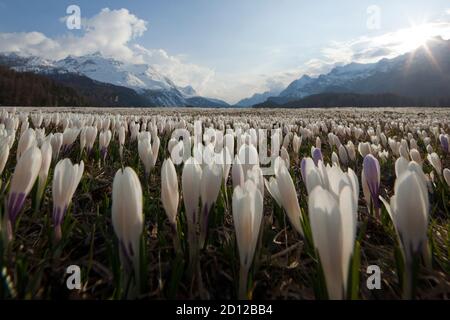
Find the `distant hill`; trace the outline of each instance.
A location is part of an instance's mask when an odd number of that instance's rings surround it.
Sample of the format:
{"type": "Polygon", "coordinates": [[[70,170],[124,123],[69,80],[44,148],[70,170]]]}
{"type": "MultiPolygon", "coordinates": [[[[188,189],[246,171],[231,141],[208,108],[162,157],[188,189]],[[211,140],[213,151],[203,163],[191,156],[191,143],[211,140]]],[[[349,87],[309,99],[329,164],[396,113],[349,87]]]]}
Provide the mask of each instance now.
{"type": "Polygon", "coordinates": [[[214,108],[227,107],[231,106],[229,104],[221,100],[217,99],[201,97],[202,96],[195,96],[186,99],[186,103],[189,108],[189,106],[194,107],[209,107],[214,108]]]}
{"type": "Polygon", "coordinates": [[[323,93],[312,95],[280,104],[275,104],[270,101],[255,105],[254,108],[298,108],[339,107],[424,107],[428,106],[445,107],[450,106],[450,98],[416,98],[406,97],[390,93],[378,94],[337,93],[323,93]]]}
{"type": "Polygon", "coordinates": [[[60,84],[55,81],[43,76],[27,72],[23,73],[17,72],[6,67],[0,65],[0,105],[21,106],[84,106],[89,105],[89,101],[75,89],[60,84]]]}
{"type": "Polygon", "coordinates": [[[101,107],[114,106],[138,106],[142,107],[151,105],[148,100],[138,94],[133,90],[128,88],[95,81],[87,77],[71,73],[60,74],[56,73],[38,74],[30,72],[18,72],[7,67],[0,65],[0,104],[5,105],[50,106],[97,106],[101,107]]]}
{"type": "Polygon", "coordinates": [[[98,106],[135,106],[182,107],[186,106],[205,107],[226,107],[230,105],[225,102],[217,99],[205,97],[200,97],[194,89],[190,86],[181,87],[176,85],[168,78],[160,73],[152,66],[145,64],[124,63],[114,59],[105,57],[99,52],[83,56],[69,56],[61,60],[55,61],[33,56],[25,56],[14,53],[0,53],[0,64],[19,72],[30,72],[47,77],[75,88],[88,97],[92,104],[98,106]]]}
{"type": "Polygon", "coordinates": [[[234,105],[237,107],[250,107],[256,104],[262,103],[266,101],[267,99],[271,97],[279,94],[281,90],[272,90],[262,93],[256,93],[250,97],[241,100],[234,105]]]}
{"type": "Polygon", "coordinates": [[[73,89],[81,96],[93,106],[105,107],[109,106],[116,107],[132,107],[130,106],[140,107],[153,106],[150,101],[132,89],[126,87],[113,85],[108,83],[103,83],[78,74],[68,73],[63,74],[55,73],[50,73],[45,76],[60,84],[73,89]]]}

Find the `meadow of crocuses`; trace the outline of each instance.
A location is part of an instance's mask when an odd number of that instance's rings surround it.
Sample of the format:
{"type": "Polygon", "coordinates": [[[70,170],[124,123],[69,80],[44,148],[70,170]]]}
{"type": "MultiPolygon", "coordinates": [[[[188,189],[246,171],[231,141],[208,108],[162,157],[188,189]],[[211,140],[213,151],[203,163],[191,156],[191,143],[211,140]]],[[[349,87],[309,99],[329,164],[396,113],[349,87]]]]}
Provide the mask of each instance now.
{"type": "Polygon", "coordinates": [[[450,221],[449,213],[450,157],[449,153],[450,111],[443,109],[304,109],[298,110],[174,109],[4,108],[0,109],[0,299],[383,299],[448,299],[450,294],[450,221]],[[79,282],[71,279],[71,270],[79,271],[79,282]]]}

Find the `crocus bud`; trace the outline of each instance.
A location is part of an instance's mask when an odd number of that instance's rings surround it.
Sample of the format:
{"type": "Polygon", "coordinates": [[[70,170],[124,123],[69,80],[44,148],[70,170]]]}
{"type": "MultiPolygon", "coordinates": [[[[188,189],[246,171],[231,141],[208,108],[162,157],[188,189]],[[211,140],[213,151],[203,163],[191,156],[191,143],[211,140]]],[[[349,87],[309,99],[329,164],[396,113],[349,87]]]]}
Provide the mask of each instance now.
{"type": "Polygon", "coordinates": [[[52,136],[51,140],[52,150],[53,159],[54,161],[58,159],[60,150],[62,146],[63,142],[63,134],[61,133],[56,133],[52,136]]]}
{"type": "Polygon", "coordinates": [[[361,156],[364,157],[371,153],[371,147],[369,142],[362,142],[358,144],[358,150],[361,156]]]}
{"type": "Polygon", "coordinates": [[[325,168],[322,161],[319,161],[318,165],[316,166],[311,158],[304,158],[304,160],[302,163],[302,170],[303,180],[305,184],[308,194],[313,190],[315,186],[320,185],[324,187],[324,188],[328,188],[329,182],[328,184],[328,179],[325,168]]]}
{"type": "Polygon", "coordinates": [[[4,169],[9,156],[9,152],[10,150],[9,145],[7,139],[3,138],[0,137],[0,177],[4,169]]]}
{"type": "MultiPolygon", "coordinates": [[[[252,180],[258,188],[259,189],[262,196],[264,197],[264,180],[262,171],[260,167],[259,166],[255,166],[249,171],[248,172],[248,180],[252,180]]],[[[278,157],[278,159],[281,159],[281,157],[278,157]]]]}
{"type": "Polygon", "coordinates": [[[333,150],[331,158],[332,164],[334,164],[338,166],[340,166],[339,159],[336,153],[333,150]]]}
{"type": "Polygon", "coordinates": [[[449,187],[450,187],[450,169],[446,168],[443,171],[443,173],[444,179],[449,187]]]}
{"type": "Polygon", "coordinates": [[[423,161],[422,160],[420,153],[417,149],[410,149],[410,155],[411,159],[421,165],[423,161]]]}
{"type": "Polygon", "coordinates": [[[42,161],[41,167],[39,172],[38,187],[36,195],[36,205],[39,206],[47,181],[48,173],[50,166],[52,158],[52,148],[50,142],[51,141],[45,141],[41,147],[42,161]]]}
{"type": "Polygon", "coordinates": [[[403,157],[400,157],[396,160],[395,165],[395,171],[397,179],[405,170],[407,170],[409,163],[409,161],[403,157]]]}
{"type": "Polygon", "coordinates": [[[289,153],[288,153],[286,148],[282,147],[280,153],[280,157],[284,162],[286,167],[289,168],[290,168],[290,160],[289,153]]]}
{"type": "Polygon", "coordinates": [[[220,190],[222,179],[222,170],[220,165],[214,164],[207,164],[203,169],[201,182],[200,187],[201,196],[202,204],[202,209],[200,219],[200,246],[203,247],[206,239],[208,226],[209,216],[211,210],[213,206],[217,199],[220,190]]]}
{"type": "Polygon", "coordinates": [[[197,215],[200,197],[200,185],[202,177],[202,171],[201,167],[196,160],[191,156],[185,163],[183,168],[182,179],[182,183],[183,199],[188,223],[190,222],[194,224],[198,222],[197,215]]]}
{"type": "Polygon", "coordinates": [[[233,156],[234,154],[234,148],[235,142],[233,134],[229,133],[226,133],[224,137],[224,147],[228,148],[230,155],[233,156]]]}
{"type": "Polygon", "coordinates": [[[13,230],[17,217],[21,210],[24,204],[26,196],[29,194],[38,176],[42,161],[42,157],[40,149],[35,146],[32,146],[25,151],[18,161],[11,179],[10,188],[7,200],[7,219],[6,223],[8,240],[12,240],[13,230]]]}
{"type": "Polygon", "coordinates": [[[36,135],[34,130],[30,128],[25,131],[21,136],[18,143],[17,150],[17,155],[16,157],[18,161],[19,159],[24,152],[29,148],[37,145],[36,135]]]}
{"type": "Polygon", "coordinates": [[[294,134],[292,143],[293,149],[295,155],[298,156],[299,151],[302,143],[302,139],[301,135],[300,137],[296,134],[294,134]]]}
{"type": "Polygon", "coordinates": [[[121,160],[123,160],[123,146],[125,142],[125,127],[123,126],[122,125],[119,129],[119,151],[121,160]]]}
{"type": "Polygon", "coordinates": [[[161,200],[167,216],[171,224],[176,227],[176,221],[178,208],[179,196],[178,183],[177,174],[174,166],[170,158],[165,160],[164,161],[161,170],[161,200]]]}
{"type": "Polygon", "coordinates": [[[281,196],[279,191],[278,184],[276,178],[272,177],[268,180],[266,179],[264,180],[265,184],[266,187],[272,197],[276,202],[279,207],[282,207],[281,196]]]}
{"type": "Polygon", "coordinates": [[[347,152],[351,161],[355,161],[356,157],[356,154],[355,147],[352,141],[349,140],[346,145],[347,152]]]}
{"type": "Polygon", "coordinates": [[[83,127],[80,132],[80,138],[79,136],[80,142],[80,153],[81,155],[83,151],[86,146],[86,133],[87,127],[83,127]]]}
{"type": "Polygon", "coordinates": [[[366,202],[369,208],[372,203],[374,207],[377,211],[380,207],[379,199],[380,181],[380,168],[378,160],[370,154],[365,156],[363,161],[362,180],[363,189],[366,202]]]}
{"type": "Polygon", "coordinates": [[[241,269],[240,274],[240,283],[239,296],[241,299],[246,298],[247,290],[247,286],[248,272],[253,260],[258,240],[259,232],[263,215],[263,197],[255,184],[251,180],[247,180],[243,187],[239,186],[236,187],[233,193],[232,206],[234,226],[235,226],[237,243],[239,252],[241,269]]]}
{"type": "Polygon", "coordinates": [[[105,160],[106,158],[108,147],[111,140],[112,134],[110,130],[106,130],[108,131],[104,131],[100,132],[99,137],[99,146],[102,159],[105,160]]]}
{"type": "Polygon", "coordinates": [[[76,140],[80,132],[80,129],[76,128],[66,128],[63,133],[63,141],[62,146],[63,144],[64,148],[63,150],[67,150],[76,140]]]}
{"type": "Polygon", "coordinates": [[[309,195],[308,205],[310,221],[314,244],[319,254],[321,266],[324,273],[329,298],[334,300],[345,298],[350,260],[353,252],[356,235],[356,226],[357,208],[355,204],[352,188],[350,184],[344,184],[340,189],[337,197],[325,189],[320,186],[315,187],[309,195]]]}
{"type": "MultiPolygon", "coordinates": [[[[93,148],[97,135],[97,127],[94,126],[90,126],[86,128],[85,138],[86,140],[87,152],[89,153],[93,148]]],[[[106,139],[109,138],[109,140],[110,140],[109,136],[106,137],[106,139]]]]}
{"type": "Polygon", "coordinates": [[[56,241],[60,240],[62,235],[61,232],[61,225],[65,214],[83,174],[84,170],[84,164],[82,160],[79,164],[73,165],[70,159],[66,158],[57,163],[55,167],[52,186],[53,206],[53,212],[52,216],[55,230],[55,237],[56,241]]]}
{"type": "Polygon", "coordinates": [[[341,144],[338,149],[339,154],[339,158],[341,162],[344,166],[347,166],[348,164],[348,156],[347,151],[345,146],[341,144]]]}
{"type": "Polygon", "coordinates": [[[253,144],[245,144],[240,147],[238,155],[240,162],[241,163],[244,176],[244,181],[246,181],[248,172],[250,170],[255,166],[259,166],[259,161],[258,152],[256,148],[253,144]]]}
{"type": "Polygon", "coordinates": [[[427,158],[430,163],[433,167],[438,175],[441,176],[442,174],[442,164],[441,159],[440,159],[438,154],[434,152],[432,153],[427,155],[427,158]]]}
{"type": "Polygon", "coordinates": [[[300,207],[298,201],[297,195],[294,184],[289,172],[285,166],[281,165],[279,169],[276,177],[282,206],[286,212],[292,225],[293,225],[297,232],[299,232],[303,237],[303,231],[301,225],[301,221],[302,219],[300,207]]]}
{"type": "Polygon", "coordinates": [[[138,150],[140,158],[144,165],[145,169],[145,174],[147,178],[151,171],[155,166],[158,155],[160,143],[160,139],[156,136],[156,137],[152,144],[149,136],[144,136],[138,139],[138,150]]]}
{"type": "Polygon", "coordinates": [[[142,188],[138,177],[132,168],[127,167],[124,169],[119,169],[114,177],[112,193],[112,221],[115,232],[120,244],[119,250],[122,264],[127,272],[131,274],[133,269],[137,280],[139,276],[140,239],[143,229],[143,224],[144,220],[143,213],[143,203],[142,188]]]}
{"type": "Polygon", "coordinates": [[[402,244],[402,248],[404,253],[407,277],[405,283],[404,294],[406,298],[411,298],[412,284],[413,257],[419,254],[424,254],[427,250],[427,239],[429,207],[428,194],[424,177],[421,167],[412,163],[396,180],[394,187],[394,196],[391,196],[390,205],[385,201],[381,199],[385,205],[387,210],[391,217],[402,244]]]}
{"type": "Polygon", "coordinates": [[[323,161],[323,156],[321,150],[322,149],[312,147],[312,153],[311,151],[313,162],[314,160],[314,163],[317,167],[319,160],[322,161],[323,161]]]}
{"type": "Polygon", "coordinates": [[[444,153],[449,153],[449,146],[448,135],[444,134],[440,134],[439,137],[440,142],[444,153]]]}
{"type": "Polygon", "coordinates": [[[233,186],[235,189],[238,185],[243,186],[245,181],[244,180],[244,174],[242,165],[238,156],[235,156],[235,158],[232,167],[232,178],[233,186]]]}
{"type": "Polygon", "coordinates": [[[223,183],[225,187],[226,187],[233,159],[228,148],[227,147],[223,147],[220,156],[220,158],[223,163],[222,167],[223,171],[223,175],[222,173],[223,179],[223,183]]]}
{"type": "Polygon", "coordinates": [[[399,151],[400,155],[406,159],[407,160],[409,160],[409,152],[408,147],[406,141],[407,140],[402,140],[402,143],[400,144],[399,151]]]}

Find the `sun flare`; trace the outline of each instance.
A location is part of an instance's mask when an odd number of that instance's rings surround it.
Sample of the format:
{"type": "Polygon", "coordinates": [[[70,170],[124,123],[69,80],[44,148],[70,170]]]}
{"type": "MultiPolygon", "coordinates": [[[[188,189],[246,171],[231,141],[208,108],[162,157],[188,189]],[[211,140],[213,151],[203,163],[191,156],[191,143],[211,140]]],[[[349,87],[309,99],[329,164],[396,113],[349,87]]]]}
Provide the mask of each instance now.
{"type": "Polygon", "coordinates": [[[427,42],[435,36],[439,34],[439,30],[437,30],[430,24],[423,24],[421,25],[414,25],[409,28],[398,34],[398,40],[400,44],[399,47],[399,51],[408,52],[416,49],[427,44],[427,42]]]}

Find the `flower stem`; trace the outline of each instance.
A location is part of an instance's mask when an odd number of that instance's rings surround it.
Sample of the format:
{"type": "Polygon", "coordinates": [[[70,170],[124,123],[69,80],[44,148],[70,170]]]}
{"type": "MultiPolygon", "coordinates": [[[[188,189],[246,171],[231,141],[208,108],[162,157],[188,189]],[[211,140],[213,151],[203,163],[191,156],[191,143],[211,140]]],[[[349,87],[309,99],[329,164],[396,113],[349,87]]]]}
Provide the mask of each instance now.
{"type": "Polygon", "coordinates": [[[239,300],[248,300],[248,293],[247,289],[248,279],[248,270],[246,267],[242,266],[240,266],[239,285],[239,294],[238,296],[239,300]]]}

